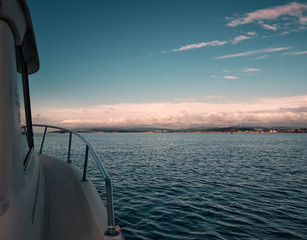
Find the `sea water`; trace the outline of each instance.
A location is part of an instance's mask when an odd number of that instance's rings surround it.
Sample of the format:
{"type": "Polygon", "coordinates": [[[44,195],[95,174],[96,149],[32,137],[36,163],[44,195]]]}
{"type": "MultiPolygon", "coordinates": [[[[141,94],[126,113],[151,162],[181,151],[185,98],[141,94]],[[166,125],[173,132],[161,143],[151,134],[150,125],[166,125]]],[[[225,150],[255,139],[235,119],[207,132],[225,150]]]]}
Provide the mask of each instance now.
{"type": "MultiPolygon", "coordinates": [[[[191,240],[214,239],[307,239],[307,134],[302,134],[204,133],[85,133],[84,135],[91,143],[108,172],[113,183],[116,224],[126,226],[122,231],[126,239],[187,239],[191,240]]],[[[51,154],[66,160],[67,156],[68,134],[60,134],[48,133],[44,147],[44,153],[51,154]]],[[[76,165],[83,166],[85,146],[73,137],[71,158],[76,165]]],[[[97,168],[92,159],[88,171],[103,200],[105,187],[97,168]]],[[[38,150],[42,134],[36,134],[36,146],[38,150]]]]}

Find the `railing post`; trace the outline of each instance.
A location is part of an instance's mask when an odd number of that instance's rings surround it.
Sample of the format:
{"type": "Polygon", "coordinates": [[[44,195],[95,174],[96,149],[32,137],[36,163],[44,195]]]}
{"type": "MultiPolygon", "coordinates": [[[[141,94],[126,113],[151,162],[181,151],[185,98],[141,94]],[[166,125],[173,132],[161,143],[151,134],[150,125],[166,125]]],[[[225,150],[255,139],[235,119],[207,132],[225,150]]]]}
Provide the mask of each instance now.
{"type": "Polygon", "coordinates": [[[88,157],[89,148],[87,144],[86,146],[85,158],[84,162],[83,177],[82,181],[87,181],[87,171],[88,157]]]}
{"type": "Polygon", "coordinates": [[[111,235],[112,236],[117,234],[117,230],[116,230],[114,214],[113,201],[113,192],[111,179],[110,179],[108,174],[105,169],[96,153],[93,149],[92,147],[86,139],[81,135],[74,131],[58,127],[47,125],[35,125],[35,124],[32,126],[45,127],[44,134],[42,140],[40,151],[40,155],[42,152],[43,147],[45,138],[47,132],[47,128],[54,128],[62,130],[70,133],[69,140],[68,150],[67,163],[71,162],[70,157],[71,154],[72,134],[74,134],[80,138],[86,145],[85,157],[84,161],[83,172],[83,176],[81,181],[87,181],[87,173],[88,159],[89,149],[101,173],[105,180],[106,192],[106,198],[107,218],[108,226],[107,235],[111,235]]]}
{"type": "Polygon", "coordinates": [[[70,160],[71,148],[72,133],[70,131],[69,139],[68,152],[67,163],[71,163],[73,161],[70,160]]]}
{"type": "Polygon", "coordinates": [[[42,152],[44,143],[45,137],[47,130],[48,126],[47,128],[46,126],[44,132],[41,145],[39,153],[40,155],[42,152]]]}
{"type": "Polygon", "coordinates": [[[105,180],[106,190],[107,215],[108,227],[108,234],[111,235],[115,235],[116,231],[115,230],[115,220],[114,216],[113,199],[113,192],[111,180],[108,176],[105,180]]]}

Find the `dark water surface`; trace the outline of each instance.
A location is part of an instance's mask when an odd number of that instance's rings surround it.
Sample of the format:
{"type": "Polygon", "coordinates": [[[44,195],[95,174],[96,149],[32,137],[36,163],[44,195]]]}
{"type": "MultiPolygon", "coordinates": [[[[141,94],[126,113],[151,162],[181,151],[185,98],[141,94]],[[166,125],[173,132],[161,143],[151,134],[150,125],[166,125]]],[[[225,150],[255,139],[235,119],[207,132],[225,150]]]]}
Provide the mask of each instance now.
{"type": "MultiPolygon", "coordinates": [[[[275,134],[177,133],[160,134],[144,133],[122,133],[110,134],[97,133],[84,135],[90,142],[105,166],[113,182],[115,211],[117,225],[126,224],[123,233],[126,239],[187,239],[191,240],[212,239],[307,239],[307,134],[275,134]]],[[[66,159],[67,153],[68,134],[47,134],[45,154],[55,150],[60,146],[61,150],[57,152],[57,156],[66,159]]],[[[85,146],[73,138],[73,149],[77,150],[71,157],[78,164],[82,164],[85,146]]],[[[92,160],[92,166],[89,171],[103,199],[104,185],[92,160]]],[[[37,134],[37,143],[39,143],[41,135],[37,134]]]]}

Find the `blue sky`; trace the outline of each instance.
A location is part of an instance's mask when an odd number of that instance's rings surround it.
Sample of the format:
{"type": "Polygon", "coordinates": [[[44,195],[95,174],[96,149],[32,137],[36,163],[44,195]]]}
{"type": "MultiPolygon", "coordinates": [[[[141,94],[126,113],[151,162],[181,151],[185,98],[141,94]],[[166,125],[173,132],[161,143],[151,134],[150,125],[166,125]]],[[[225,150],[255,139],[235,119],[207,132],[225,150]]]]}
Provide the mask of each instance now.
{"type": "Polygon", "coordinates": [[[281,1],[271,0],[249,1],[203,1],[199,0],[137,1],[65,1],[38,1],[28,0],[35,32],[40,58],[41,67],[39,72],[31,76],[31,92],[34,122],[49,123],[71,127],[124,127],[145,126],[168,127],[217,126],[242,125],[293,126],[307,127],[307,1],[281,1]]]}

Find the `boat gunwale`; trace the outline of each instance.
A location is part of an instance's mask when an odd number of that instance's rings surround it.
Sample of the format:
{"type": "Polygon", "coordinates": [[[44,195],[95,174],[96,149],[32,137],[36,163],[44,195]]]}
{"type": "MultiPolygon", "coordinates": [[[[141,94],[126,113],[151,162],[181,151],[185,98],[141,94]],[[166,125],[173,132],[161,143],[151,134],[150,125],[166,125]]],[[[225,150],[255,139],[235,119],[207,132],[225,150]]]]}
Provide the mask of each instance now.
{"type": "Polygon", "coordinates": [[[97,155],[95,151],[87,139],[79,133],[73,130],[61,127],[51,125],[39,124],[32,124],[33,127],[40,127],[45,128],[44,133],[41,144],[40,151],[39,153],[42,154],[43,146],[48,127],[49,128],[57,129],[65,132],[70,133],[68,151],[68,158],[66,162],[71,163],[70,157],[71,145],[71,140],[72,134],[80,138],[86,145],[86,149],[85,160],[83,166],[83,177],[82,181],[87,181],[87,170],[88,160],[87,162],[88,154],[89,149],[99,169],[101,174],[105,181],[106,191],[106,202],[108,229],[108,235],[117,235],[116,229],[114,212],[113,199],[113,189],[111,180],[106,170],[101,161],[97,155]]]}

